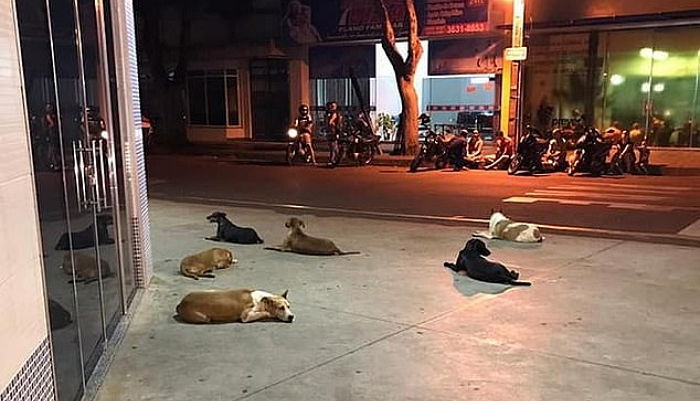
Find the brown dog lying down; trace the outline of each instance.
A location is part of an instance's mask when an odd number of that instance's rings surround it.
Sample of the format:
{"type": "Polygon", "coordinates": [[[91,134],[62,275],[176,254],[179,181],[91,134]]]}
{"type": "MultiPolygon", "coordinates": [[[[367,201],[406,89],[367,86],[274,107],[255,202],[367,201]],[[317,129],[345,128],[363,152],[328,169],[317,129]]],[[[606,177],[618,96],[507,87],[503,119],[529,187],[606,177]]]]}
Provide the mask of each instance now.
{"type": "MultiPolygon", "coordinates": [[[[73,265],[69,251],[64,254],[64,259],[61,268],[66,275],[72,275],[75,269],[75,281],[87,284],[98,280],[99,273],[98,272],[97,260],[94,256],[80,252],[73,252],[73,259],[75,263],[75,267],[73,270],[73,265]]],[[[112,277],[114,275],[108,262],[101,258],[101,266],[102,278],[112,277]]],[[[68,283],[74,283],[71,279],[68,283]]]]}
{"type": "Polygon", "coordinates": [[[306,227],[304,222],[300,218],[292,217],[287,220],[285,224],[289,231],[282,245],[277,248],[267,247],[263,249],[274,250],[284,252],[291,252],[308,255],[317,255],[321,256],[336,255],[342,255],[359,254],[359,252],[342,252],[330,239],[317,238],[309,236],[301,230],[306,227]]]}
{"type": "Polygon", "coordinates": [[[290,304],[287,299],[288,290],[281,295],[276,295],[260,290],[238,289],[225,291],[216,290],[195,292],[190,293],[183,298],[176,308],[178,320],[188,323],[222,323],[241,322],[246,323],[264,319],[274,319],[291,323],[295,317],[290,308],[290,304]]]}
{"type": "Polygon", "coordinates": [[[181,262],[180,267],[180,271],[183,275],[197,280],[201,277],[214,278],[215,276],[211,273],[215,270],[228,268],[233,264],[238,263],[234,257],[232,252],[226,249],[218,248],[212,248],[192,255],[186,256],[181,262]]]}

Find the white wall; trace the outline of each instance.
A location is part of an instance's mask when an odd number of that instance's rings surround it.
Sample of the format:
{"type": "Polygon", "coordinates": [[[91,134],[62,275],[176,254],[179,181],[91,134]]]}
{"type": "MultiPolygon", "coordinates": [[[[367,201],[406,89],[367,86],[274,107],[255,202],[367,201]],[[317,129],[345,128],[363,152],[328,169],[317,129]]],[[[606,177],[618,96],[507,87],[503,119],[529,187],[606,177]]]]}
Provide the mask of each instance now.
{"type": "Polygon", "coordinates": [[[4,389],[32,353],[47,336],[47,328],[42,273],[42,264],[34,188],[22,89],[22,80],[16,38],[16,25],[13,19],[13,0],[0,0],[0,148],[4,154],[0,161],[0,392],[4,389]]]}
{"type": "MultiPolygon", "coordinates": [[[[401,111],[401,103],[393,68],[380,43],[375,45],[376,65],[376,107],[378,113],[387,113],[391,115],[398,115],[401,111]]],[[[428,41],[421,41],[424,51],[417,67],[414,82],[419,101],[419,110],[424,112],[422,101],[423,81],[428,75],[428,41]]],[[[405,58],[407,54],[408,42],[397,42],[397,47],[401,55],[405,58]]]]}

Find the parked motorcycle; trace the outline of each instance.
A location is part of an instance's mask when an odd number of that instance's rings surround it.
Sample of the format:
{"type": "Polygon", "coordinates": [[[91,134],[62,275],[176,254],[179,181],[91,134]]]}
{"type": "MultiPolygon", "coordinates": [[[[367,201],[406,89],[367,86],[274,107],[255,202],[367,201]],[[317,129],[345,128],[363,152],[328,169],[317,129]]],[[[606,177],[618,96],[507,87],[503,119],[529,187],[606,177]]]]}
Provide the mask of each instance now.
{"type": "Polygon", "coordinates": [[[372,161],[375,154],[381,153],[379,149],[379,137],[373,134],[366,136],[362,135],[362,131],[359,129],[353,129],[347,137],[345,141],[344,152],[347,157],[358,165],[369,165],[372,161]]]}
{"type": "Polygon", "coordinates": [[[431,130],[429,130],[424,140],[420,145],[419,151],[411,162],[409,170],[412,173],[416,172],[421,165],[425,162],[430,163],[434,162],[437,169],[443,169],[448,162],[447,157],[447,147],[443,136],[438,134],[431,130]]]}
{"type": "Polygon", "coordinates": [[[576,142],[575,147],[575,151],[573,157],[569,162],[567,169],[567,175],[572,176],[579,172],[587,172],[594,176],[599,176],[605,173],[607,169],[606,158],[613,144],[604,141],[602,136],[598,130],[590,126],[580,137],[576,142]]]}
{"type": "Polygon", "coordinates": [[[301,137],[296,127],[292,127],[286,132],[290,140],[286,150],[286,160],[289,165],[293,165],[298,155],[306,164],[312,163],[312,153],[309,144],[302,141],[301,137]]]}
{"type": "Polygon", "coordinates": [[[541,137],[541,135],[536,128],[528,126],[517,144],[516,153],[512,158],[507,170],[508,175],[513,175],[520,171],[527,171],[532,173],[543,170],[542,161],[543,156],[546,150],[547,143],[541,137]]]}

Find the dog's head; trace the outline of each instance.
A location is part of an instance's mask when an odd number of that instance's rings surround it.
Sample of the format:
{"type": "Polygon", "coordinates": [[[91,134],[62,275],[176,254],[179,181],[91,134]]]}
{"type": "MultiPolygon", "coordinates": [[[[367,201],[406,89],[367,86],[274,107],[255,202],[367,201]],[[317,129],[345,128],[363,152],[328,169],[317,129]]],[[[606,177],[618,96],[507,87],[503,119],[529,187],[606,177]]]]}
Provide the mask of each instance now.
{"type": "Polygon", "coordinates": [[[482,240],[478,239],[470,239],[465,246],[465,250],[469,253],[477,254],[483,256],[488,256],[492,253],[488,249],[486,245],[482,240]]]}
{"type": "Polygon", "coordinates": [[[220,221],[222,219],[226,217],[226,213],[225,213],[218,211],[214,212],[205,218],[211,223],[216,223],[220,221]]]}
{"type": "Polygon", "coordinates": [[[306,227],[304,222],[300,219],[295,217],[290,217],[285,223],[285,227],[293,229],[304,228],[306,227]]]}
{"type": "Polygon", "coordinates": [[[497,224],[502,221],[508,219],[508,217],[504,214],[502,210],[491,209],[491,215],[489,221],[489,230],[492,234],[493,233],[497,224]]]}
{"type": "Polygon", "coordinates": [[[262,298],[261,301],[264,310],[268,312],[273,317],[281,321],[291,323],[295,317],[294,313],[290,309],[290,304],[287,298],[288,290],[281,295],[267,296],[262,298]]]}

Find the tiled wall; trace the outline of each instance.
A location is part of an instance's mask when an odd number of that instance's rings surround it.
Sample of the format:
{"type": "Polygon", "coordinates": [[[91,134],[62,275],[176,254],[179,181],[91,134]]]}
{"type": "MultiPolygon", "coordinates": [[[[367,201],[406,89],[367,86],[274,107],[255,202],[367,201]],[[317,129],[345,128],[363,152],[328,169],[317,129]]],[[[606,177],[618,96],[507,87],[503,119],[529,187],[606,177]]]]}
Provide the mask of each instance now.
{"type": "Polygon", "coordinates": [[[7,395],[7,390],[16,386],[39,389],[42,383],[51,382],[50,356],[47,350],[47,328],[42,277],[42,262],[39,238],[39,230],[27,132],[25,124],[25,112],[21,86],[22,82],[13,6],[15,0],[0,0],[0,147],[2,154],[0,161],[0,262],[0,364],[0,399],[37,400],[52,399],[40,397],[42,390],[25,398],[14,398],[7,395]]]}

